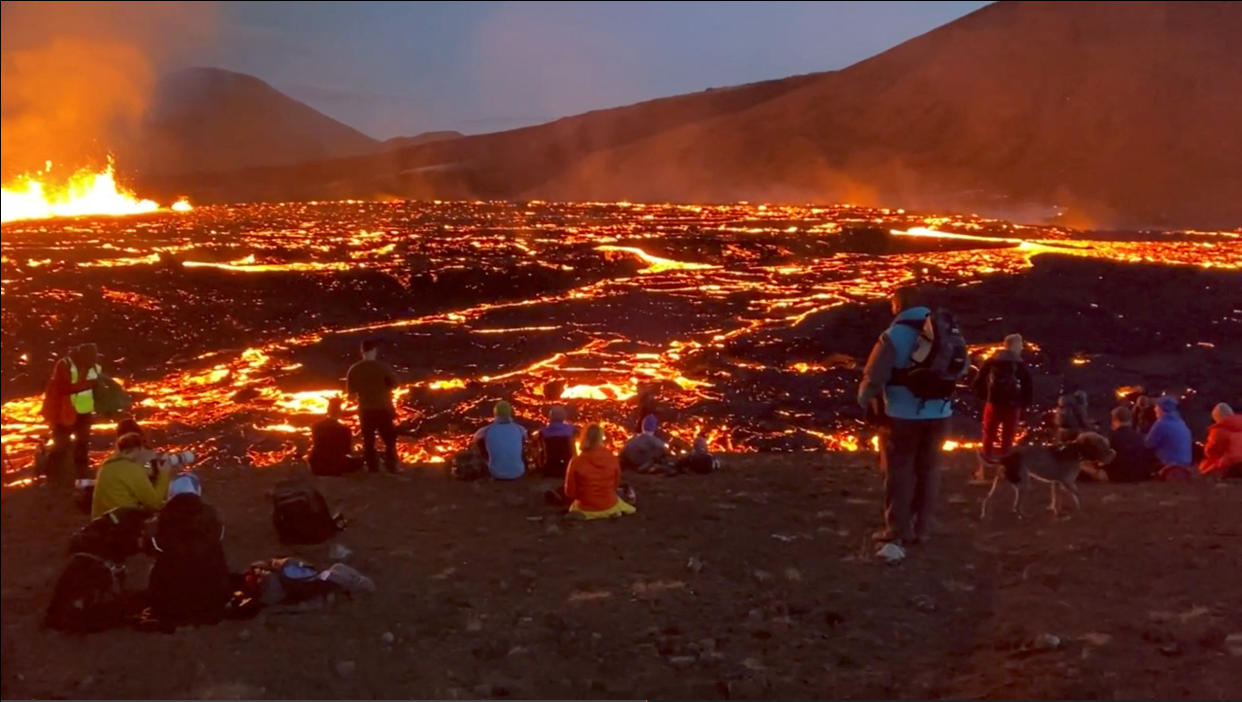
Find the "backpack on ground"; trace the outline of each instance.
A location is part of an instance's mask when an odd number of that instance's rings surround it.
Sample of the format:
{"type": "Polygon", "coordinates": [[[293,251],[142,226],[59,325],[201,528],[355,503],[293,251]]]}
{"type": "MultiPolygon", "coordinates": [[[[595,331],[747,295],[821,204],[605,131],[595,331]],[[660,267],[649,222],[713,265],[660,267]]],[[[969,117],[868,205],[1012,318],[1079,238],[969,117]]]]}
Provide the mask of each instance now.
{"type": "Polygon", "coordinates": [[[969,357],[966,343],[951,313],[944,309],[936,309],[922,321],[910,320],[898,322],[918,331],[918,337],[910,357],[911,365],[895,372],[892,384],[907,387],[915,397],[921,400],[947,400],[952,396],[958,381],[969,367],[969,357]]]}
{"type": "Polygon", "coordinates": [[[995,364],[991,367],[989,373],[986,401],[992,405],[1010,407],[1020,405],[1023,394],[1023,389],[1017,373],[1016,363],[1006,362],[995,364]]]}
{"type": "Polygon", "coordinates": [[[144,510],[132,508],[117,508],[99,517],[74,533],[70,540],[70,560],[57,580],[44,620],[44,626],[56,630],[75,633],[90,633],[122,626],[134,611],[133,603],[124,595],[125,560],[140,551],[140,541],[147,515],[144,510]]]}
{"type": "Polygon", "coordinates": [[[332,514],[323,495],[306,481],[301,479],[293,479],[279,482],[272,493],[274,526],[282,543],[291,544],[317,544],[328,540],[344,526],[340,516],[332,514]]]}
{"type": "Polygon", "coordinates": [[[488,477],[489,473],[486,460],[479,451],[472,449],[458,452],[452,456],[450,473],[452,477],[459,480],[470,481],[488,477]]]}

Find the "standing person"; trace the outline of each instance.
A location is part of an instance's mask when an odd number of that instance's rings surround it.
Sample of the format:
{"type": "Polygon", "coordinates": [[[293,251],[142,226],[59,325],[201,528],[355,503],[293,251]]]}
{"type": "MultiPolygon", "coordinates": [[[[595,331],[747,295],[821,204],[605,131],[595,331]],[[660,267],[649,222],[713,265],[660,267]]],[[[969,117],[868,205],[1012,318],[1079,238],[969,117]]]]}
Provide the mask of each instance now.
{"type": "Polygon", "coordinates": [[[934,527],[940,456],[949,418],[952,414],[951,396],[956,382],[969,368],[964,341],[948,313],[917,304],[913,288],[898,289],[890,299],[895,317],[888,329],[881,334],[870,354],[858,392],[858,403],[880,423],[880,456],[885,478],[885,528],[872,536],[877,541],[927,542],[934,527]]]}
{"type": "Polygon", "coordinates": [[[494,405],[494,421],[478,430],[472,440],[472,444],[479,445],[487,460],[488,469],[493,479],[500,480],[514,480],[523,477],[525,470],[523,451],[526,434],[526,429],[514,421],[512,405],[502,399],[494,405]]]}
{"type": "Polygon", "coordinates": [[[1192,436],[1189,428],[1181,416],[1176,398],[1169,396],[1162,396],[1155,403],[1158,418],[1144,439],[1145,445],[1154,452],[1160,467],[1158,475],[1163,480],[1178,481],[1187,480],[1192,476],[1191,467],[1193,463],[1192,448],[1192,436]]]}
{"type": "Polygon", "coordinates": [[[55,364],[44,394],[42,413],[53,435],[54,445],[49,458],[49,478],[54,482],[68,484],[62,469],[72,443],[72,458],[75,477],[82,478],[89,474],[89,451],[91,428],[95,404],[94,391],[102,372],[98,362],[97,346],[87,343],[73,348],[55,364]]]}
{"type": "Polygon", "coordinates": [[[375,442],[377,433],[385,444],[385,464],[389,472],[396,473],[399,469],[396,447],[395,410],[391,394],[397,385],[394,371],[386,364],[377,360],[379,341],[367,338],[361,345],[362,359],[349,368],[347,376],[347,394],[357,398],[364,450],[364,460],[369,472],[378,472],[375,442]]]}
{"type": "Polygon", "coordinates": [[[328,409],[326,417],[313,425],[311,430],[312,444],[308,459],[313,475],[336,476],[356,471],[362,467],[362,462],[357,456],[351,455],[352,445],[352,435],[349,427],[341,422],[342,402],[341,397],[331,397],[328,402],[328,409]]]}
{"type": "MultiPolygon", "coordinates": [[[[1008,453],[1012,448],[1023,410],[1030,405],[1033,395],[1033,381],[1028,367],[1022,359],[1023,339],[1020,334],[1011,334],[1004,338],[1004,348],[984,362],[974,382],[973,388],[976,395],[985,402],[982,421],[983,427],[983,458],[991,460],[1008,453]]],[[[975,477],[979,479],[985,478],[981,468],[975,477]]]]}

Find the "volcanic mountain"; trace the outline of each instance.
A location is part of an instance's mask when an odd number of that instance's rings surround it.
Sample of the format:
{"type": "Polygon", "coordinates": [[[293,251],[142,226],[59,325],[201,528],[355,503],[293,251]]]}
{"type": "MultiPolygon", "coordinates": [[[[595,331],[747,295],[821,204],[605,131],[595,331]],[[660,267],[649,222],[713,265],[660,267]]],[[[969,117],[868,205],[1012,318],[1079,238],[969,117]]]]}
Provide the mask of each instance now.
{"type": "Polygon", "coordinates": [[[1220,2],[1084,3],[998,2],[843,70],[714,90],[588,113],[529,128],[408,146],[363,157],[207,176],[196,175],[154,185],[175,186],[201,201],[389,196],[702,201],[758,200],[862,203],[933,209],[969,209],[1029,220],[1065,207],[1094,225],[1236,227],[1242,222],[1242,54],[1233,44],[1242,33],[1242,4],[1220,2]]]}
{"type": "Polygon", "coordinates": [[[123,152],[125,166],[151,174],[224,171],[255,166],[287,164],[374,152],[380,142],[288,96],[256,77],[215,68],[190,68],[166,75],[156,85],[144,123],[123,152]]]}

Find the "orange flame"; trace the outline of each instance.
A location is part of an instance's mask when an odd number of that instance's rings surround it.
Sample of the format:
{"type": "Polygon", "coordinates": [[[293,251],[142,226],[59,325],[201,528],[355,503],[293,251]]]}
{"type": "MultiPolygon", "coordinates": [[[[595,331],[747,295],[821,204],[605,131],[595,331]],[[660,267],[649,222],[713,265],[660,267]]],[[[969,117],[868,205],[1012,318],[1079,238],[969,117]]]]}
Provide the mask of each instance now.
{"type": "MultiPolygon", "coordinates": [[[[55,182],[50,178],[52,163],[48,160],[42,173],[21,175],[2,188],[2,200],[0,204],[0,218],[4,222],[20,220],[93,215],[127,215],[153,212],[161,209],[155,201],[140,198],[116,182],[113,162],[110,157],[107,167],[99,172],[83,167],[62,182],[55,182]]],[[[182,198],[172,205],[173,211],[184,212],[193,209],[188,201],[182,198]]]]}

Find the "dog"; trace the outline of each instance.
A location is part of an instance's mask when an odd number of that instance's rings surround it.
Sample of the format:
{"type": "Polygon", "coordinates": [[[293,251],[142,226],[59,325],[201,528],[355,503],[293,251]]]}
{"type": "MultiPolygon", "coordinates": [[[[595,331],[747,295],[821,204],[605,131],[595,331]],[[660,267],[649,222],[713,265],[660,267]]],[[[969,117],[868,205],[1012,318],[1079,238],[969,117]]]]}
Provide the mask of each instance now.
{"type": "Polygon", "coordinates": [[[1094,432],[1083,432],[1071,442],[1057,446],[1026,445],[1015,448],[1002,457],[990,460],[979,453],[980,468],[995,467],[995,476],[990,491],[983,501],[980,514],[981,519],[986,518],[989,504],[1004,479],[1012,488],[1014,496],[1012,510],[1018,517],[1022,518],[1021,503],[1023,490],[1033,477],[1050,485],[1050,509],[1055,516],[1060,514],[1059,490],[1063,490],[1072,498],[1076,509],[1082,509],[1076,482],[1084,463],[1107,464],[1117,456],[1104,437],[1094,432]]]}

